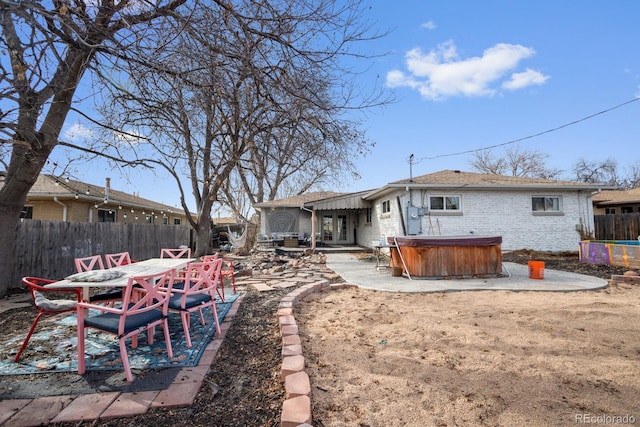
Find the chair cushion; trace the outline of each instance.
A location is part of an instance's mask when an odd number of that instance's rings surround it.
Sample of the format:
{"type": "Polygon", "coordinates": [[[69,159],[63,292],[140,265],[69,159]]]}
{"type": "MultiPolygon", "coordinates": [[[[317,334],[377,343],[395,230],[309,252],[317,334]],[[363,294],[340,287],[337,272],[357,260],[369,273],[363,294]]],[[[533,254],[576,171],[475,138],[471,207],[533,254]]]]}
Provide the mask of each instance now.
{"type": "MultiPolygon", "coordinates": [[[[211,295],[207,294],[197,294],[193,295],[187,295],[185,305],[185,310],[204,304],[211,301],[211,295]]],[[[169,301],[169,308],[176,310],[183,310],[181,303],[182,295],[176,294],[171,297],[169,301]]]]}
{"type": "Polygon", "coordinates": [[[174,282],[172,289],[174,290],[178,289],[179,290],[183,290],[185,286],[185,282],[174,282]]]}
{"type": "Polygon", "coordinates": [[[124,272],[117,270],[93,270],[91,271],[83,272],[74,274],[66,277],[66,279],[75,282],[100,282],[117,278],[123,276],[124,272]]]}
{"type": "Polygon", "coordinates": [[[94,295],[90,296],[89,301],[92,302],[96,302],[113,300],[122,299],[122,288],[112,288],[114,289],[109,289],[95,293],[94,295]]]}
{"type": "MultiPolygon", "coordinates": [[[[103,330],[116,334],[118,333],[118,328],[120,319],[120,315],[115,313],[105,313],[90,317],[85,319],[85,326],[87,326],[103,330]]],[[[146,312],[126,317],[124,334],[160,319],[163,317],[161,310],[155,309],[146,312]]]]}
{"type": "Polygon", "coordinates": [[[77,305],[77,301],[71,300],[52,300],[48,299],[40,292],[34,291],[35,300],[34,302],[37,307],[42,310],[51,311],[60,311],[71,310],[77,305]]]}

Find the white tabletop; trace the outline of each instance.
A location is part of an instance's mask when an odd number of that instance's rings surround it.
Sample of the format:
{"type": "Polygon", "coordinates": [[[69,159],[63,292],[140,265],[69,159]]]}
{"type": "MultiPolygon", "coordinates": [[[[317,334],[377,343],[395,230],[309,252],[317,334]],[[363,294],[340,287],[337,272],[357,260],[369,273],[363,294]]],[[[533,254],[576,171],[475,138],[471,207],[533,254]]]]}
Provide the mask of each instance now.
{"type": "Polygon", "coordinates": [[[122,287],[126,286],[130,277],[157,274],[171,268],[180,269],[185,268],[188,264],[196,260],[192,258],[153,258],[109,269],[106,271],[119,271],[124,272],[124,275],[114,279],[104,281],[92,282],[73,281],[66,279],[47,284],[46,287],[57,289],[80,288],[85,288],[98,287],[122,287]]]}

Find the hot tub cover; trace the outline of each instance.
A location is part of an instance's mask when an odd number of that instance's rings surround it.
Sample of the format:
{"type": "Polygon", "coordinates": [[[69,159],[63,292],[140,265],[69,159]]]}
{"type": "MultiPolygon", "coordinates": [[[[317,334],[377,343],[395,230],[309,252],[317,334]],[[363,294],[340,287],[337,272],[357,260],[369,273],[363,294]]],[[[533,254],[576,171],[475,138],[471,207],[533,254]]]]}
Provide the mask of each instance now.
{"type": "Polygon", "coordinates": [[[487,246],[498,245],[502,243],[502,236],[497,236],[462,235],[464,236],[390,236],[386,238],[389,245],[396,246],[418,247],[441,246],[487,246]]]}

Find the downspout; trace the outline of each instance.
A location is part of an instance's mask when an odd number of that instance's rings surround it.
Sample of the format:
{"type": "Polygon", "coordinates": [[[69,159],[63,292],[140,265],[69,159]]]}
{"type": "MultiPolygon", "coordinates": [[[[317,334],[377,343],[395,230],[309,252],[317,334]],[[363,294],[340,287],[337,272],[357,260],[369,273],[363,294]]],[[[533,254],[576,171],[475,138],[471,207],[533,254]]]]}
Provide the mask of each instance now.
{"type": "Polygon", "coordinates": [[[315,228],[316,230],[316,211],[313,209],[309,209],[305,207],[302,205],[300,209],[311,213],[312,226],[311,235],[311,250],[315,252],[316,246],[316,241],[315,237],[316,233],[315,228]]]}
{"type": "Polygon", "coordinates": [[[62,220],[66,222],[68,219],[68,206],[60,201],[59,200],[56,195],[53,199],[55,202],[63,207],[63,218],[62,220]]]}

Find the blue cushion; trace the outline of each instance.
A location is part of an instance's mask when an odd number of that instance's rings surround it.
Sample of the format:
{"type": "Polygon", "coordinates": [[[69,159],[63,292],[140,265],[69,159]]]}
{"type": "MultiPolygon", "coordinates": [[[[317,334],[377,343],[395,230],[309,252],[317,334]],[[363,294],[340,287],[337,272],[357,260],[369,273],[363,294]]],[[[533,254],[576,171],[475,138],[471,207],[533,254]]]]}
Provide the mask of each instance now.
{"type": "MultiPolygon", "coordinates": [[[[196,294],[187,296],[185,304],[185,310],[204,304],[212,300],[211,295],[207,294],[196,294]]],[[[177,294],[172,296],[169,302],[169,308],[176,310],[183,310],[181,303],[182,295],[177,294]]]]}
{"type": "MultiPolygon", "coordinates": [[[[93,327],[113,333],[118,335],[118,330],[120,315],[115,313],[104,313],[99,315],[90,317],[85,319],[85,326],[93,327]]],[[[163,318],[162,311],[158,309],[154,309],[146,312],[130,316],[127,316],[125,324],[125,334],[155,321],[163,318]]]]}

